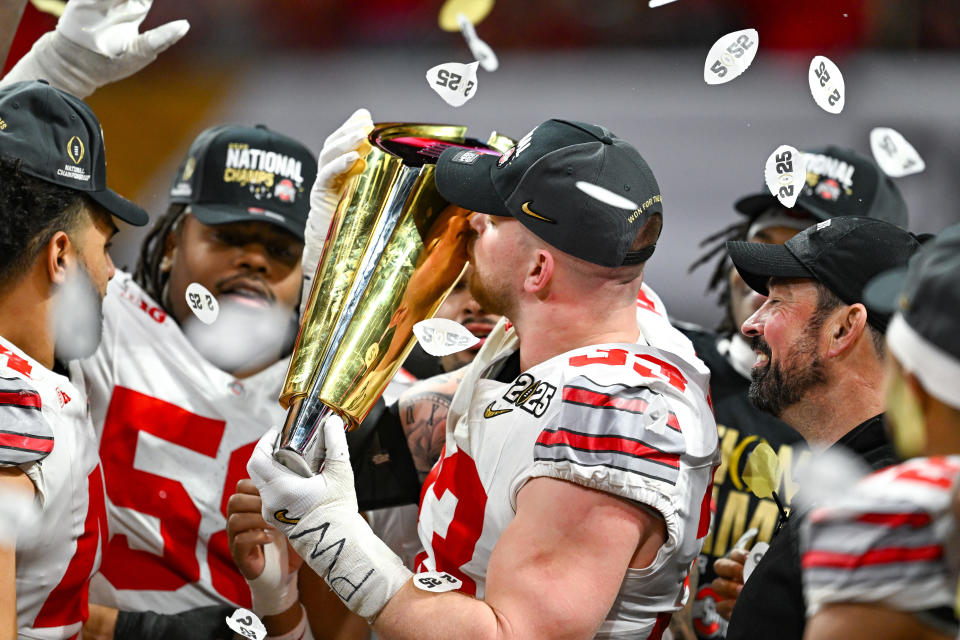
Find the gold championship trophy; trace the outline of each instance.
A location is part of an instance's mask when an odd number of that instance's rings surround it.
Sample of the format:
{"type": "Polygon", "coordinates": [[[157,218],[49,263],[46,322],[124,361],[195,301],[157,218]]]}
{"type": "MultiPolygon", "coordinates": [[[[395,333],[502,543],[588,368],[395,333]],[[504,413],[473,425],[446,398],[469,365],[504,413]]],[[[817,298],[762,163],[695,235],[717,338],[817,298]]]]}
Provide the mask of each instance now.
{"type": "Polygon", "coordinates": [[[274,455],[279,462],[306,477],[319,471],[320,460],[314,445],[322,419],[335,412],[350,429],[357,427],[371,409],[414,345],[413,325],[433,315],[460,276],[466,264],[470,212],[445,202],[436,189],[434,178],[436,158],[450,146],[474,149],[479,153],[505,151],[514,141],[494,133],[486,144],[465,137],[465,126],[389,123],[376,125],[368,137],[370,146],[363,171],[348,179],[331,224],[279,401],[289,412],[274,455]]]}

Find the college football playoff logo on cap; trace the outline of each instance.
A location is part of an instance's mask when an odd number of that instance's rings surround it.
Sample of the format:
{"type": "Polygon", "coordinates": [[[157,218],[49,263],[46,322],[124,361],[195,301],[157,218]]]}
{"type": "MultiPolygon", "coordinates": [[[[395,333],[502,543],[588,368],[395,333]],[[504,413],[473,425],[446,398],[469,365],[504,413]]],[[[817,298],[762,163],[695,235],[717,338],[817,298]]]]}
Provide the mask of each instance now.
{"type": "Polygon", "coordinates": [[[192,177],[194,173],[196,165],[196,161],[194,156],[190,156],[187,160],[184,167],[182,175],[181,180],[185,181],[189,181],[192,177]]]}
{"type": "Polygon", "coordinates": [[[68,156],[73,163],[79,165],[83,159],[85,152],[85,148],[82,142],[78,136],[74,136],[67,142],[67,152],[68,156]]]}

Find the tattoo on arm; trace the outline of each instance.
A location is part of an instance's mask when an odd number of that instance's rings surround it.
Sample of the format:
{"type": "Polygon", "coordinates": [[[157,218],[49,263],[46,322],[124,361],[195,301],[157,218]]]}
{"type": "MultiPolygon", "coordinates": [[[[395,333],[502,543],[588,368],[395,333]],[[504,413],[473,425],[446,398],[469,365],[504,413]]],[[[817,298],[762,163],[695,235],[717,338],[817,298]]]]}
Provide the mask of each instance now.
{"type": "Polygon", "coordinates": [[[440,456],[444,442],[446,419],[452,395],[445,394],[430,390],[403,397],[400,401],[401,420],[415,466],[422,481],[440,456]]]}

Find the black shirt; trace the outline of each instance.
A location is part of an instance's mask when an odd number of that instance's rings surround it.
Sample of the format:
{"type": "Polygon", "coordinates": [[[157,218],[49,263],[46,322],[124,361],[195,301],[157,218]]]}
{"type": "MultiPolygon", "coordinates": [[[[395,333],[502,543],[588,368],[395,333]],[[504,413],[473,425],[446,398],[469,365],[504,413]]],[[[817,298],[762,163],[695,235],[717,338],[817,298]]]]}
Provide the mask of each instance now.
{"type": "MultiPolygon", "coordinates": [[[[798,533],[803,514],[792,513],[782,528],[774,537],[768,550],[756,567],[744,587],[734,608],[727,632],[727,640],[751,640],[771,638],[778,640],[802,640],[806,623],[798,533]]],[[[862,458],[874,471],[899,462],[885,431],[881,414],[866,421],[849,432],[832,447],[843,447],[862,458]]]]}
{"type": "Polygon", "coordinates": [[[710,584],[716,576],[713,570],[713,562],[728,553],[745,530],[755,527],[759,532],[756,542],[769,542],[781,513],[773,499],[758,499],[741,480],[745,464],[753,450],[761,442],[767,442],[779,456],[784,478],[778,489],[778,497],[787,505],[796,489],[791,472],[798,458],[808,455],[805,442],[796,431],[778,419],[759,410],[750,403],[747,393],[751,381],[734,368],[718,346],[725,337],[694,325],[677,323],[677,327],[691,340],[697,354],[711,371],[710,388],[721,447],[722,463],[715,474],[713,500],[715,511],[713,526],[698,559],[699,587],[694,597],[693,611],[694,627],[700,640],[717,640],[724,637],[726,622],[715,612],[716,599],[710,584]]]}

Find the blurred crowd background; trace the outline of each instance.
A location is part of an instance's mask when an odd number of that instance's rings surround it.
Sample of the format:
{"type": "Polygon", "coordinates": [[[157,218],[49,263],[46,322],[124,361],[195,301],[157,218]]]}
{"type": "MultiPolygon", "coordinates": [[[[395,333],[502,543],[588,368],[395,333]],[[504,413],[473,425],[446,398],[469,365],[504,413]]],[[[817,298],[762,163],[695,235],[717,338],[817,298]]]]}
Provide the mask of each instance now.
{"type": "MultiPolygon", "coordinates": [[[[663,190],[665,214],[664,235],[646,276],[676,317],[712,326],[720,312],[704,294],[708,268],[687,274],[702,238],[738,219],[731,205],[740,196],[761,189],[764,160],[781,143],[802,148],[837,143],[869,154],[869,131],[876,126],[891,126],[907,137],[928,164],[924,173],[896,180],[910,206],[913,231],[935,232],[960,219],[960,118],[960,3],[953,0],[807,0],[791,3],[762,0],[680,0],[652,10],[644,0],[500,0],[476,31],[499,54],[500,70],[480,73],[476,97],[458,110],[447,105],[425,84],[426,69],[447,61],[473,61],[461,34],[441,31],[436,19],[443,0],[165,0],[155,3],[145,28],[183,17],[191,22],[191,33],[143,73],[100,90],[89,99],[104,125],[111,184],[158,216],[165,208],[170,180],[191,139],[216,122],[261,123],[295,137],[317,152],[326,136],[358,106],[370,108],[375,120],[463,123],[480,139],[493,130],[518,138],[543,119],[558,116],[599,122],[635,144],[651,164],[663,190]],[[737,80],[710,87],[703,82],[703,62],[711,45],[726,32],[757,28],[761,45],[752,67],[737,80]],[[806,78],[811,56],[829,55],[843,72],[848,93],[844,112],[836,117],[821,110],[812,100],[806,78]]],[[[7,62],[8,68],[56,19],[30,5],[7,62]]],[[[116,264],[132,268],[141,236],[129,229],[114,243],[116,264]]]]}

